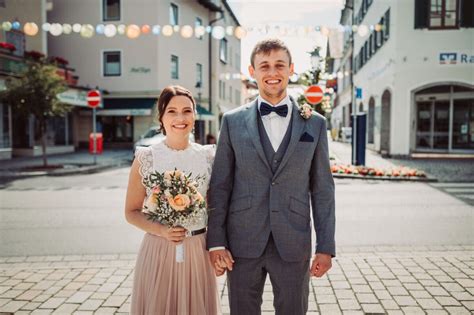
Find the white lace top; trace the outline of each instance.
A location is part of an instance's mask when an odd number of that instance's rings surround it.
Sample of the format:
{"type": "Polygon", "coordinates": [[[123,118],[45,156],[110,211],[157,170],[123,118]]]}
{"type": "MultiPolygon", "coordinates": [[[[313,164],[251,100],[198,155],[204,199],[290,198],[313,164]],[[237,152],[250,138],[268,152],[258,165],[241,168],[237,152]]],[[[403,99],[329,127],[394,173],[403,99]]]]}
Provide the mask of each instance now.
{"type": "MultiPolygon", "coordinates": [[[[186,173],[192,173],[193,176],[201,176],[205,178],[197,189],[205,199],[206,198],[215,152],[215,145],[203,145],[192,143],[184,150],[174,150],[168,147],[163,141],[149,147],[138,147],[136,151],[135,155],[139,162],[139,172],[143,180],[153,171],[163,172],[168,171],[172,171],[176,168],[186,173]]],[[[193,220],[184,226],[188,231],[192,231],[201,229],[207,226],[207,215],[193,220]]],[[[145,186],[146,190],[147,196],[152,192],[145,186]]]]}

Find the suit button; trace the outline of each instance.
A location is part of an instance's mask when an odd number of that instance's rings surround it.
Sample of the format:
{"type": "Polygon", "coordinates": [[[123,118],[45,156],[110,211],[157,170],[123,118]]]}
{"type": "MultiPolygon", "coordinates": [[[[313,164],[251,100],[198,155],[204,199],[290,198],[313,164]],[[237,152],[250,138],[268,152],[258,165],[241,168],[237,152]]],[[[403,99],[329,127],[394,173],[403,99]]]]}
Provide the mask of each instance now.
{"type": "Polygon", "coordinates": [[[278,159],[277,161],[275,158],[274,163],[278,163],[278,159]]]}
{"type": "Polygon", "coordinates": [[[276,182],[272,182],[271,184],[272,186],[276,185],[276,182]]]}

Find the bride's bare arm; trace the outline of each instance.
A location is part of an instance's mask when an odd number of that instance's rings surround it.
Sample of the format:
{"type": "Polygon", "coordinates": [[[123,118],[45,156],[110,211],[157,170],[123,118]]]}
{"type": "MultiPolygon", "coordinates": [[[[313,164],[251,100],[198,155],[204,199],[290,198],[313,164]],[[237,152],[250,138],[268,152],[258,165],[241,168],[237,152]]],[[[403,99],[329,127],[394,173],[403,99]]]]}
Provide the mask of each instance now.
{"type": "Polygon", "coordinates": [[[146,194],[146,190],[142,183],[142,179],[139,170],[139,163],[138,159],[135,159],[132,165],[129,177],[125,206],[125,219],[131,224],[148,233],[164,237],[170,241],[177,242],[181,242],[185,236],[185,229],[177,227],[175,228],[169,228],[159,223],[150,221],[141,211],[146,194]]]}

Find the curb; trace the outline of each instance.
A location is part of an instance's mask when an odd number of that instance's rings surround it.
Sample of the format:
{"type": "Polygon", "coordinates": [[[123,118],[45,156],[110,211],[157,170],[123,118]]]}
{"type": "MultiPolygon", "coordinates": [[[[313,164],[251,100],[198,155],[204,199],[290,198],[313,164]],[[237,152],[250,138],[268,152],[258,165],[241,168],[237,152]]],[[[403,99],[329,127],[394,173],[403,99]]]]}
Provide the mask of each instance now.
{"type": "Polygon", "coordinates": [[[400,176],[396,177],[390,176],[375,176],[365,175],[365,176],[349,174],[343,174],[333,173],[333,178],[353,179],[368,180],[392,181],[397,181],[420,182],[438,182],[438,179],[429,176],[427,177],[406,177],[400,176]]]}
{"type": "Polygon", "coordinates": [[[104,164],[85,166],[75,168],[67,169],[60,169],[48,171],[19,172],[17,171],[0,171],[0,178],[22,178],[44,176],[62,176],[82,174],[90,174],[99,172],[108,169],[129,165],[131,163],[127,160],[123,160],[118,162],[109,164],[104,164]]]}

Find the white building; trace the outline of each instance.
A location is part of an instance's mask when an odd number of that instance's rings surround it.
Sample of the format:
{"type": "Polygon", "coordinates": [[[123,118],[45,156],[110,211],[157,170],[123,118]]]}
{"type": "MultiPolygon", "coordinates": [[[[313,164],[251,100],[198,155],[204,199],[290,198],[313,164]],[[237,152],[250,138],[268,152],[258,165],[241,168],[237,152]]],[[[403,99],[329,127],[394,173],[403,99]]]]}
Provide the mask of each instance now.
{"type": "MultiPolygon", "coordinates": [[[[26,36],[22,29],[26,22],[34,22],[40,27],[46,22],[47,11],[50,5],[46,0],[25,0],[21,1],[11,0],[0,1],[0,15],[2,21],[19,22],[21,28],[8,30],[4,29],[0,30],[0,42],[13,45],[16,49],[11,52],[0,49],[0,90],[6,89],[5,81],[9,78],[18,77],[27,68],[26,61],[30,53],[42,54],[48,57],[66,57],[58,54],[48,54],[48,34],[40,30],[35,36],[26,36]]],[[[76,65],[68,66],[58,66],[57,73],[64,78],[69,89],[58,96],[63,102],[72,106],[71,111],[63,117],[55,117],[50,119],[47,125],[46,136],[46,153],[61,153],[74,151],[73,139],[77,137],[73,132],[73,116],[82,108],[88,107],[85,99],[86,91],[78,85],[78,78],[71,67],[76,65]]],[[[33,116],[27,117],[18,114],[13,110],[11,105],[0,103],[0,159],[8,159],[14,156],[32,156],[41,154],[41,141],[38,131],[39,127],[33,116]]]]}
{"type": "MultiPolygon", "coordinates": [[[[183,37],[179,34],[185,25],[194,26],[220,25],[214,21],[221,16],[225,17],[224,25],[239,25],[225,0],[215,1],[190,1],[186,0],[164,1],[134,0],[104,0],[96,1],[52,0],[52,10],[48,12],[48,21],[52,23],[89,23],[94,26],[101,24],[125,25],[136,24],[138,27],[160,25],[159,35],[141,33],[135,40],[121,34],[110,38],[97,34],[91,38],[83,38],[77,34],[54,37],[49,35],[49,51],[67,57],[76,67],[82,82],[86,82],[92,88],[98,87],[103,90],[104,103],[102,109],[98,111],[98,128],[103,132],[105,144],[130,146],[136,140],[150,127],[157,124],[155,108],[156,101],[162,89],[167,85],[178,84],[191,90],[198,102],[198,121],[196,125],[196,138],[201,139],[209,132],[215,133],[218,127],[219,108],[218,89],[218,77],[221,72],[230,72],[227,66],[230,52],[240,55],[240,41],[233,36],[227,37],[220,41],[212,38],[207,32],[201,36],[183,37]],[[164,25],[171,25],[175,30],[170,37],[163,35],[164,25]],[[220,47],[225,40],[227,50],[223,55],[220,47]]],[[[79,145],[86,142],[91,124],[90,111],[86,110],[76,117],[79,136],[75,144],[79,145]]],[[[236,100],[229,98],[228,103],[237,106],[236,100]]],[[[234,89],[240,89],[240,81],[236,81],[234,89]]]]}
{"type": "MultiPolygon", "coordinates": [[[[473,51],[474,25],[474,8],[472,0],[417,0],[413,1],[401,0],[374,1],[370,0],[355,0],[355,25],[374,25],[380,23],[383,27],[380,33],[369,29],[367,36],[355,36],[354,50],[355,72],[354,80],[355,86],[362,89],[362,98],[357,100],[357,112],[367,112],[367,141],[369,146],[378,151],[392,155],[408,156],[420,153],[455,153],[474,152],[474,55],[473,51]]],[[[341,111],[350,112],[350,103],[340,101],[341,105],[334,108],[341,117],[341,111]]]]}

